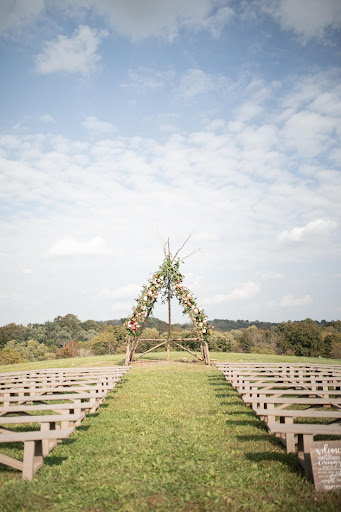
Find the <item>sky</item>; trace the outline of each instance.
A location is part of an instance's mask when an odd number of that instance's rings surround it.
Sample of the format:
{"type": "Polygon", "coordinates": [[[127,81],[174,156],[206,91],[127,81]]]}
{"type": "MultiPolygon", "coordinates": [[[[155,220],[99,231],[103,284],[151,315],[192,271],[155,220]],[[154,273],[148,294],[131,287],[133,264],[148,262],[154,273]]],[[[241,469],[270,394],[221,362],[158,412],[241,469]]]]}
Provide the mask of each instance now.
{"type": "MultiPolygon", "coordinates": [[[[210,319],[218,318],[269,321],[341,319],[340,269],[341,53],[341,0],[0,0],[0,323],[41,323],[72,312],[81,319],[104,320],[127,317],[142,286],[163,261],[162,240],[169,239],[173,255],[191,233],[191,237],[180,254],[184,257],[200,248],[180,266],[186,282],[210,319]]],[[[155,317],[167,319],[166,306],[156,305],[155,317]]],[[[173,305],[174,321],[186,321],[177,305],[173,305]]]]}

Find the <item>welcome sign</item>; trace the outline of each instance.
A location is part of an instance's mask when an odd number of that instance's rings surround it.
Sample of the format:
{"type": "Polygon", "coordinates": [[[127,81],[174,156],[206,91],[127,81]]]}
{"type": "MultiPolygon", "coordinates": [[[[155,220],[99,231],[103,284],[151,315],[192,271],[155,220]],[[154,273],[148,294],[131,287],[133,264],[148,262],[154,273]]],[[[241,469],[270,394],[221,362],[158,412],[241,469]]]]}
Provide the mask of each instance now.
{"type": "Polygon", "coordinates": [[[311,446],[311,459],[312,469],[315,487],[317,490],[326,491],[341,489],[341,441],[321,441],[317,442],[313,442],[311,446]]]}

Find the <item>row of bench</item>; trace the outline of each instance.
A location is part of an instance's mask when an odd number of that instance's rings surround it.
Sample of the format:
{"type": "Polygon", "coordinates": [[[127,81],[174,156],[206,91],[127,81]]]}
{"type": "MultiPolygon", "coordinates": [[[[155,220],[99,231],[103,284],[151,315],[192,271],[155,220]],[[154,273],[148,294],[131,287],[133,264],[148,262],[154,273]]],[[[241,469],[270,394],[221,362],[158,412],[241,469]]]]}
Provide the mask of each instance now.
{"type": "Polygon", "coordinates": [[[75,368],[61,368],[4,373],[0,374],[0,444],[4,446],[9,443],[23,443],[23,461],[0,452],[0,463],[22,471],[22,479],[32,480],[34,473],[44,464],[44,458],[60,441],[69,437],[84,418],[87,412],[91,413],[95,412],[104,399],[107,393],[113,389],[130,367],[113,367],[75,368]],[[14,427],[23,430],[19,432],[10,429],[14,427]],[[37,425],[41,430],[32,430],[37,425]]]}
{"type": "Polygon", "coordinates": [[[310,456],[311,444],[316,436],[337,436],[341,438],[341,366],[335,365],[299,364],[249,363],[215,363],[217,369],[222,371],[226,379],[241,395],[245,404],[251,406],[257,415],[266,425],[269,431],[279,437],[286,447],[287,453],[295,452],[297,443],[299,460],[305,471],[308,478],[312,478],[312,472],[310,456]],[[313,423],[298,423],[298,420],[308,420],[313,423]]]}

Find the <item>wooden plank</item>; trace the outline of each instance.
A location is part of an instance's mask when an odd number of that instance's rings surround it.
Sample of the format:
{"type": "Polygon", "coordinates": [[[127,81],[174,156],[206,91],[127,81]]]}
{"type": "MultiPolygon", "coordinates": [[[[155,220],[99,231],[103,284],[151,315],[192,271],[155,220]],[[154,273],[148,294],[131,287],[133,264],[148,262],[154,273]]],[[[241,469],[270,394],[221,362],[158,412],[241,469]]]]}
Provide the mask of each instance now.
{"type": "Polygon", "coordinates": [[[33,441],[47,439],[63,439],[67,438],[74,432],[74,428],[64,430],[60,429],[56,430],[20,432],[1,434],[0,437],[0,443],[18,442],[33,441]]]}
{"type": "Polygon", "coordinates": [[[0,425],[22,424],[37,423],[43,423],[68,422],[75,422],[85,417],[84,414],[61,414],[57,415],[38,415],[10,416],[11,417],[2,416],[0,419],[0,425]]]}
{"type": "Polygon", "coordinates": [[[4,397],[0,398],[1,402],[9,402],[14,403],[19,401],[23,402],[40,401],[51,401],[66,400],[70,400],[74,401],[75,400],[96,399],[104,397],[106,393],[100,392],[98,393],[90,392],[88,393],[73,393],[53,394],[35,395],[31,395],[33,394],[17,397],[4,397]]]}

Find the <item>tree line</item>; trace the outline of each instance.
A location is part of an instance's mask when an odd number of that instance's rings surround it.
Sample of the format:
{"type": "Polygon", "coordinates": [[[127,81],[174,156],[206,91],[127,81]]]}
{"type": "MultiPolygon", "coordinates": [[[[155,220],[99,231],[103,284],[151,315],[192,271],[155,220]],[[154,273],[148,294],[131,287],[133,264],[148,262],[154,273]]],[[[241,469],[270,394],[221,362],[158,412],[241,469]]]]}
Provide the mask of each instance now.
{"type": "MultiPolygon", "coordinates": [[[[126,330],[123,326],[125,319],[103,321],[87,320],[83,323],[75,314],[67,314],[41,324],[29,324],[25,326],[12,323],[0,327],[0,364],[7,364],[50,359],[107,354],[124,353],[126,348],[126,330]]],[[[208,344],[211,351],[292,355],[341,358],[341,321],[319,322],[307,319],[299,321],[277,323],[241,320],[232,320],[216,319],[209,322],[216,326],[208,344]]],[[[142,336],[151,340],[158,338],[168,338],[168,323],[152,317],[148,321],[142,336]]],[[[194,350],[198,349],[196,341],[186,341],[186,338],[195,337],[192,324],[173,324],[171,336],[183,339],[183,345],[194,350]]],[[[153,341],[141,341],[138,349],[141,353],[154,345],[153,341]]]]}

